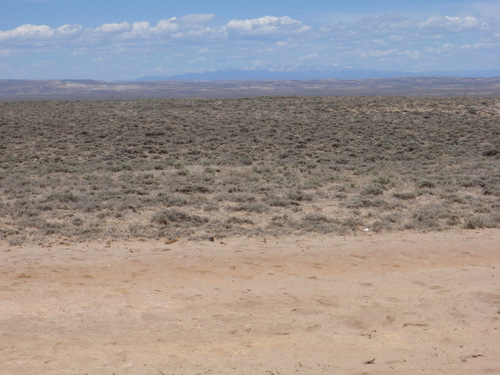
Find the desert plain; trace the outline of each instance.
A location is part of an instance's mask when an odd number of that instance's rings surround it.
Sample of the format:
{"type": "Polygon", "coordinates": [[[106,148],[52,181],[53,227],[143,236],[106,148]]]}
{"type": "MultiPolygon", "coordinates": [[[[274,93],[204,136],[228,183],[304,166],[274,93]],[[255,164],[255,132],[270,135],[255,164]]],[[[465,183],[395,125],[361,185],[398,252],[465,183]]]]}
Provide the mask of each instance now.
{"type": "Polygon", "coordinates": [[[500,100],[491,98],[313,97],[263,97],[231,99],[205,99],[0,102],[0,374],[147,374],[496,374],[500,373],[500,212],[500,100]]]}
{"type": "Polygon", "coordinates": [[[499,230],[420,233],[372,234],[342,237],[307,236],[265,239],[232,238],[215,242],[180,241],[167,245],[161,241],[95,243],[57,243],[41,246],[24,246],[1,252],[0,370],[2,374],[313,374],[500,374],[499,230]]]}

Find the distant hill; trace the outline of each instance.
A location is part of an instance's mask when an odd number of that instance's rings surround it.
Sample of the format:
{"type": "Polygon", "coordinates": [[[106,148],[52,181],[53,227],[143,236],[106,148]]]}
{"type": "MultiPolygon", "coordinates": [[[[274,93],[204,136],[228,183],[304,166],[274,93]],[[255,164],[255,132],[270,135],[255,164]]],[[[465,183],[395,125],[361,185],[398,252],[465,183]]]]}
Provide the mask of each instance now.
{"type": "Polygon", "coordinates": [[[289,80],[270,80],[258,79],[248,80],[232,79],[208,80],[149,80],[130,82],[114,82],[83,80],[0,80],[0,101],[27,100],[94,100],[160,98],[217,98],[271,96],[375,96],[442,97],[466,96],[483,97],[500,97],[500,77],[492,78],[409,77],[397,77],[393,78],[357,79],[289,80]]]}
{"type": "Polygon", "coordinates": [[[343,71],[330,71],[322,70],[300,71],[281,71],[259,70],[219,70],[215,71],[210,71],[199,73],[189,73],[167,77],[163,76],[152,76],[140,77],[134,81],[168,81],[172,80],[191,81],[201,80],[206,81],[237,80],[312,80],[335,79],[351,79],[374,78],[390,78],[392,77],[415,76],[419,75],[406,72],[372,71],[353,71],[349,70],[343,71]]]}
{"type": "MultiPolygon", "coordinates": [[[[426,76],[431,77],[446,77],[446,73],[440,73],[436,72],[423,74],[403,71],[386,71],[364,70],[340,70],[336,71],[328,70],[288,71],[254,70],[217,70],[198,73],[189,73],[171,76],[147,76],[134,79],[135,82],[159,81],[216,81],[239,80],[313,80],[336,79],[367,79],[426,76]]],[[[495,71],[483,71],[479,72],[463,71],[454,72],[454,77],[461,78],[500,77],[500,70],[495,71]]]]}

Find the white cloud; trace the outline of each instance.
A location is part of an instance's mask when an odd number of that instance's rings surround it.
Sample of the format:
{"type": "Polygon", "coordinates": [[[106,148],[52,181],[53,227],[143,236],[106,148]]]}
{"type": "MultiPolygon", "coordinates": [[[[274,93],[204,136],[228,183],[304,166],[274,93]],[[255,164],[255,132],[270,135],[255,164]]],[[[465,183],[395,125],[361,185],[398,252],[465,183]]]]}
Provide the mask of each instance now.
{"type": "Polygon", "coordinates": [[[339,50],[354,50],[354,46],[362,46],[367,50],[377,51],[374,55],[384,55],[387,50],[393,49],[403,51],[409,50],[425,51],[428,47],[449,55],[450,49],[441,48],[437,49],[432,45],[438,40],[441,45],[448,44],[457,48],[453,50],[459,60],[458,51],[460,46],[479,42],[488,43],[494,43],[495,37],[500,31],[500,23],[466,15],[461,17],[455,16],[449,16],[431,17],[424,20],[415,20],[392,14],[387,15],[365,17],[359,23],[341,25],[337,24],[322,27],[320,31],[324,41],[329,44],[331,48],[335,48],[339,50]]]}
{"type": "Polygon", "coordinates": [[[114,38],[129,40],[157,40],[163,38],[178,38],[202,36],[206,34],[213,34],[213,29],[203,26],[213,19],[215,15],[209,14],[191,14],[180,18],[174,17],[160,21],[153,27],[148,21],[139,21],[131,24],[126,22],[120,23],[106,24],[94,29],[87,30],[88,37],[105,37],[106,34],[114,34],[114,38]]]}
{"type": "Polygon", "coordinates": [[[101,33],[117,33],[127,31],[129,30],[131,26],[128,22],[124,22],[120,23],[113,23],[105,24],[101,26],[94,29],[94,32],[101,33]]]}
{"type": "Polygon", "coordinates": [[[161,33],[168,33],[177,31],[179,28],[179,24],[176,17],[175,17],[168,19],[159,21],[156,26],[156,32],[161,33]]]}
{"type": "Polygon", "coordinates": [[[147,39],[154,31],[154,29],[150,27],[150,26],[149,22],[143,21],[139,22],[134,22],[131,26],[130,30],[123,33],[122,37],[126,39],[132,38],[137,39],[135,38],[140,38],[147,39]]]}
{"type": "Polygon", "coordinates": [[[189,14],[178,19],[178,23],[181,25],[191,26],[198,25],[204,25],[208,23],[214,19],[215,15],[213,14],[189,14]]]}
{"type": "Polygon", "coordinates": [[[57,28],[56,31],[58,34],[66,36],[66,35],[70,35],[75,34],[81,31],[82,29],[81,25],[72,25],[66,24],[62,26],[57,28]]]}
{"type": "Polygon", "coordinates": [[[478,18],[470,16],[461,17],[451,16],[434,16],[422,21],[417,21],[393,14],[389,14],[382,16],[369,16],[365,17],[356,24],[346,25],[336,24],[322,27],[321,31],[330,34],[336,34],[342,36],[346,35],[350,36],[391,34],[393,39],[398,36],[411,35],[419,36],[423,33],[433,33],[480,32],[488,31],[494,26],[485,22],[481,22],[478,18]]]}
{"type": "Polygon", "coordinates": [[[46,25],[37,25],[25,24],[14,29],[5,31],[0,31],[0,43],[4,43],[14,45],[29,45],[30,42],[37,46],[43,45],[44,42],[49,42],[64,39],[71,39],[80,33],[82,29],[81,25],[72,25],[66,24],[54,29],[46,25]]]}
{"type": "Polygon", "coordinates": [[[68,60],[81,61],[88,56],[89,64],[104,64],[98,57],[126,65],[132,56],[143,56],[143,60],[134,67],[141,69],[141,64],[151,60],[151,70],[168,59],[168,70],[186,70],[187,64],[196,64],[197,69],[211,69],[237,67],[252,68],[252,62],[261,66],[280,68],[293,62],[302,66],[353,66],[357,68],[370,68],[389,69],[389,64],[397,61],[410,69],[418,69],[420,62],[448,64],[439,59],[444,58],[459,63],[471,60],[462,59],[462,55],[471,55],[479,50],[489,57],[489,61],[500,58],[500,22],[477,15],[450,15],[420,19],[404,17],[394,14],[378,16],[367,16],[357,22],[318,26],[313,28],[296,19],[270,16],[250,19],[235,19],[223,23],[212,14],[192,14],[180,17],[173,17],[151,24],[147,21],[108,23],[92,28],[67,24],[57,27],[27,24],[8,30],[0,31],[0,55],[12,61],[15,56],[44,55],[55,56],[55,51],[68,60]]]}
{"type": "Polygon", "coordinates": [[[374,41],[381,45],[391,43],[397,45],[409,41],[428,40],[432,38],[444,38],[448,35],[470,35],[474,33],[491,39],[500,33],[500,25],[483,22],[472,16],[458,17],[452,16],[432,17],[422,21],[417,21],[392,14],[381,16],[368,16],[354,24],[336,24],[329,26],[324,26],[317,30],[287,16],[281,17],[266,16],[254,19],[232,20],[224,25],[209,25],[215,18],[213,14],[192,14],[178,18],[176,17],[160,20],[155,26],[146,21],[114,23],[107,23],[95,28],[83,29],[81,25],[65,25],[55,28],[44,25],[23,25],[11,30],[0,31],[0,43],[14,40],[26,43],[35,42],[38,47],[42,41],[65,40],[76,47],[121,41],[129,43],[145,41],[158,41],[165,42],[186,39],[193,43],[200,43],[212,41],[223,41],[229,38],[236,41],[240,38],[258,38],[262,39],[286,36],[287,40],[273,41],[274,45],[285,48],[299,44],[298,35],[306,35],[313,40],[320,40],[325,37],[336,43],[367,43],[374,41]]]}
{"type": "Polygon", "coordinates": [[[432,31],[448,31],[452,32],[463,31],[463,30],[477,28],[479,24],[478,20],[474,17],[469,16],[461,18],[462,17],[456,17],[445,16],[441,17],[432,17],[418,24],[418,26],[420,29],[432,31]]]}
{"type": "MultiPolygon", "coordinates": [[[[413,26],[414,22],[407,18],[394,14],[388,14],[380,16],[366,16],[359,21],[356,25],[356,27],[368,32],[377,34],[399,32],[403,30],[407,30],[413,26]]],[[[353,32],[352,28],[343,28],[353,32]]]]}
{"type": "Polygon", "coordinates": [[[242,20],[232,20],[227,23],[226,27],[229,32],[241,35],[257,35],[286,34],[293,34],[304,33],[313,29],[309,26],[304,26],[301,21],[294,20],[287,16],[278,18],[279,17],[266,16],[261,18],[242,20]]]}
{"type": "Polygon", "coordinates": [[[10,39],[41,39],[51,37],[56,32],[48,26],[44,25],[37,25],[25,24],[14,29],[6,31],[0,31],[0,41],[10,39]]]}

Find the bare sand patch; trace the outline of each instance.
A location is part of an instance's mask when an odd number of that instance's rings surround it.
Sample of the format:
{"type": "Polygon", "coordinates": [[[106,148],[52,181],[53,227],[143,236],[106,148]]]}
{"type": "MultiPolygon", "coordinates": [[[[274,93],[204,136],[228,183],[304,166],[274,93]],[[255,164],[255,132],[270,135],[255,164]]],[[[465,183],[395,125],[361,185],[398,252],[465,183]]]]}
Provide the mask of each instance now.
{"type": "Polygon", "coordinates": [[[183,241],[167,244],[162,241],[55,243],[49,246],[1,246],[0,254],[0,374],[11,374],[363,374],[414,373],[437,374],[500,374],[500,267],[500,230],[492,230],[421,233],[367,234],[356,236],[321,236],[277,238],[232,238],[210,242],[183,241]]]}

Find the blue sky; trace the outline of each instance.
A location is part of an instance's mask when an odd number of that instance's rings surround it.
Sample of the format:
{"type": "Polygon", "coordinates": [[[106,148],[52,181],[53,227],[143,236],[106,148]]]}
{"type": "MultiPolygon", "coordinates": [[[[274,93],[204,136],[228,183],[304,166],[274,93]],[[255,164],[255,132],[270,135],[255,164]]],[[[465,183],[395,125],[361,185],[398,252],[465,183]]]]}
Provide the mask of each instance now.
{"type": "Polygon", "coordinates": [[[457,74],[500,70],[500,1],[432,0],[409,1],[391,0],[308,0],[255,0],[251,1],[221,0],[140,0],[0,0],[0,79],[80,79],[129,80],[144,76],[169,76],[190,72],[200,72],[224,69],[267,70],[370,70],[457,74]]]}

